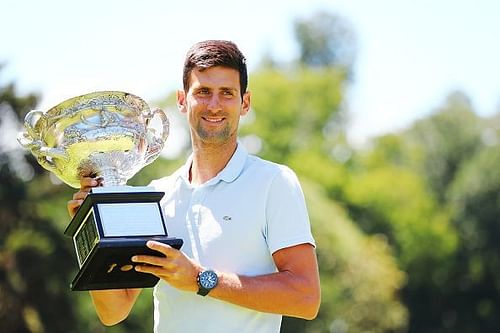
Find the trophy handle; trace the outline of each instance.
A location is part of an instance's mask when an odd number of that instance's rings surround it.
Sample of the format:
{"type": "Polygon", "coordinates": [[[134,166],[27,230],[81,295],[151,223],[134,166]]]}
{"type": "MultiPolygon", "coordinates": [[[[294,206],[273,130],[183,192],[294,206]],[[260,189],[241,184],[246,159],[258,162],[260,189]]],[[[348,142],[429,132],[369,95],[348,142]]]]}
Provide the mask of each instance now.
{"type": "Polygon", "coordinates": [[[147,135],[148,139],[148,147],[145,156],[145,164],[148,164],[155,160],[160,153],[163,148],[164,144],[168,137],[170,124],[168,118],[163,110],[158,108],[153,109],[150,113],[146,115],[146,127],[149,135],[147,135]],[[162,132],[160,137],[153,128],[148,128],[149,122],[157,115],[159,116],[162,124],[162,132]]]}
{"type": "Polygon", "coordinates": [[[49,171],[54,172],[57,176],[60,172],[54,162],[55,159],[61,159],[68,160],[69,158],[63,149],[57,148],[50,148],[42,145],[41,141],[37,140],[36,142],[32,142],[30,149],[40,165],[49,171]]]}
{"type": "Polygon", "coordinates": [[[17,138],[18,142],[25,148],[29,149],[36,158],[39,164],[46,169],[57,174],[59,174],[53,159],[68,159],[68,157],[64,150],[57,148],[52,148],[46,147],[40,138],[40,133],[36,131],[36,126],[39,121],[41,121],[44,116],[44,112],[40,110],[32,110],[25,116],[24,125],[26,132],[21,132],[17,138]]]}
{"type": "Polygon", "coordinates": [[[44,112],[40,110],[31,110],[30,112],[26,114],[24,121],[24,126],[28,132],[29,136],[33,138],[38,137],[39,133],[36,132],[35,128],[37,123],[40,121],[44,114],[44,112]]]}
{"type": "Polygon", "coordinates": [[[36,149],[41,146],[40,133],[35,129],[38,122],[43,118],[44,112],[39,110],[32,110],[26,114],[24,121],[24,127],[26,131],[18,134],[17,140],[23,147],[31,150],[36,149]]]}

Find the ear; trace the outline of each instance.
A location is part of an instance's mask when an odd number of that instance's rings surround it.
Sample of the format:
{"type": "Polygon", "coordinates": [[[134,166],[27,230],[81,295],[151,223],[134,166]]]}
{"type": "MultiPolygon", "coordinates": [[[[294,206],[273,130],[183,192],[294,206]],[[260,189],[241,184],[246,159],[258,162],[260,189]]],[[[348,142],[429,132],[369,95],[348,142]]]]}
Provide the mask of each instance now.
{"type": "Polygon", "coordinates": [[[251,95],[250,91],[248,91],[244,93],[242,100],[242,105],[240,113],[240,116],[244,116],[249,112],[251,103],[251,95]]]}
{"type": "Polygon", "coordinates": [[[180,112],[185,113],[187,112],[186,103],[186,95],[184,91],[182,90],[177,90],[176,93],[177,105],[180,112]]]}

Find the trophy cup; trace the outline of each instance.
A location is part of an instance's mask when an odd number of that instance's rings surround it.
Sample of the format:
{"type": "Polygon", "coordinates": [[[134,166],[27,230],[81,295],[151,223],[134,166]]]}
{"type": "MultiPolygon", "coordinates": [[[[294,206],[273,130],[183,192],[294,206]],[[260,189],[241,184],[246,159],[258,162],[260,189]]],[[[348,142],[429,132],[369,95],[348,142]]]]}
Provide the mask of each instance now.
{"type": "Polygon", "coordinates": [[[164,194],[146,186],[125,186],[126,182],[145,166],[154,161],[160,153],[169,134],[169,122],[164,112],[159,109],[151,110],[144,100],[132,94],[118,91],[101,91],[78,96],[64,101],[45,112],[34,110],[27,114],[24,123],[25,131],[19,134],[18,141],[36,157],[39,164],[70,186],[80,188],[80,178],[85,176],[102,177],[104,186],[93,188],[84,201],[66,229],[64,234],[72,238],[79,266],[79,271],[71,284],[71,290],[85,290],[153,287],[159,280],[156,276],[135,271],[131,258],[135,254],[162,255],[146,247],[146,242],[152,239],[179,249],[183,243],[182,239],[168,236],[163,214],[159,203],[164,194]],[[153,119],[161,120],[161,132],[151,124],[153,119]]]}

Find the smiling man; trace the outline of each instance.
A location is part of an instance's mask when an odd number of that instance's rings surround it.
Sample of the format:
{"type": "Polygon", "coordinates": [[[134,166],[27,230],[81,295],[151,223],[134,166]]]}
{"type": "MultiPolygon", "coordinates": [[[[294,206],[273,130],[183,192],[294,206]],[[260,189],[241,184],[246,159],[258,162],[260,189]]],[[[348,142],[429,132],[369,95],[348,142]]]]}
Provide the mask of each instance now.
{"type": "MultiPolygon", "coordinates": [[[[282,315],[311,319],[316,317],[320,302],[320,287],[314,240],[311,234],[308,215],[302,190],[294,172],[287,167],[248,154],[237,138],[239,118],[250,111],[251,94],[247,89],[247,69],[244,57],[234,43],[227,41],[209,40],[195,44],[187,53],[183,74],[183,90],[177,92],[177,102],[180,111],[188,116],[193,151],[184,166],[168,177],[153,181],[151,185],[166,193],[161,203],[169,233],[183,239],[185,243],[180,251],[154,241],[147,242],[148,247],[161,253],[165,257],[140,255],[132,257],[137,271],[156,275],[161,279],[154,291],[154,332],[280,332],[282,315]]],[[[105,325],[112,325],[126,319],[140,292],[138,289],[90,291],[98,316],[105,325]]],[[[98,186],[98,180],[84,177],[81,182],[81,189],[68,204],[70,215],[74,214],[92,186],[98,186]]]]}

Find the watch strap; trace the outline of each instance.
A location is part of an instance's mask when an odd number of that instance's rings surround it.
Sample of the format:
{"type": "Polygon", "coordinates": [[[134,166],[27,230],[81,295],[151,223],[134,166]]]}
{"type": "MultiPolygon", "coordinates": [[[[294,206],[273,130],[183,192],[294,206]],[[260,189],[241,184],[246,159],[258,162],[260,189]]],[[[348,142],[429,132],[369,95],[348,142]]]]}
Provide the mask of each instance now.
{"type": "Polygon", "coordinates": [[[205,296],[209,293],[210,289],[207,289],[203,287],[199,286],[199,288],[197,292],[198,295],[205,296]]]}

